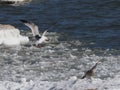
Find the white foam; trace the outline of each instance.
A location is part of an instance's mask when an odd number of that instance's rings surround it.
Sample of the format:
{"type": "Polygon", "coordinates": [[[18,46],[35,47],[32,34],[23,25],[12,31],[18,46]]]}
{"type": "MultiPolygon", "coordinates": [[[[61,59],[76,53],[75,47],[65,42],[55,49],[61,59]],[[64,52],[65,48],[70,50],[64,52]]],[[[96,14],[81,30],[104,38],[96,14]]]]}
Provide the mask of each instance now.
{"type": "Polygon", "coordinates": [[[12,46],[16,45],[27,44],[29,42],[29,38],[26,36],[20,35],[20,31],[18,29],[14,28],[14,29],[9,28],[11,29],[5,28],[7,29],[3,28],[4,29],[0,28],[1,29],[0,32],[0,44],[2,44],[8,46],[12,46]]]}

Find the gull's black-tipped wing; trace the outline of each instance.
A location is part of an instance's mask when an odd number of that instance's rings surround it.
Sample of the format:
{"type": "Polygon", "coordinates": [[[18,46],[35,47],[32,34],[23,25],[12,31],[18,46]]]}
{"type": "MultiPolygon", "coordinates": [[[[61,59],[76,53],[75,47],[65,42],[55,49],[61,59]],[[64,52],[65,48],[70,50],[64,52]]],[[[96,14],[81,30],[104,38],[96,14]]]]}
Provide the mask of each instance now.
{"type": "Polygon", "coordinates": [[[39,32],[38,26],[31,22],[26,20],[20,20],[20,21],[30,28],[32,31],[33,36],[37,36],[35,35],[39,36],[40,35],[39,32]]]}

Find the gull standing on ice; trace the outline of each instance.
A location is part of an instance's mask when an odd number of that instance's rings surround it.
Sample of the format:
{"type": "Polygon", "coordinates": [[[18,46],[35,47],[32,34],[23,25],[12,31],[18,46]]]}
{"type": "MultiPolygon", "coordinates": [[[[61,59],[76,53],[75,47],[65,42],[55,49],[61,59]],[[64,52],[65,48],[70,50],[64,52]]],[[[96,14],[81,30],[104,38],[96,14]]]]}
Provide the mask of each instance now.
{"type": "Polygon", "coordinates": [[[47,43],[45,42],[49,41],[48,37],[45,36],[47,32],[47,30],[42,33],[44,34],[40,35],[39,31],[38,26],[31,22],[26,20],[19,20],[22,22],[32,30],[32,33],[36,40],[35,46],[36,45],[38,47],[40,47],[42,43],[47,43]]]}

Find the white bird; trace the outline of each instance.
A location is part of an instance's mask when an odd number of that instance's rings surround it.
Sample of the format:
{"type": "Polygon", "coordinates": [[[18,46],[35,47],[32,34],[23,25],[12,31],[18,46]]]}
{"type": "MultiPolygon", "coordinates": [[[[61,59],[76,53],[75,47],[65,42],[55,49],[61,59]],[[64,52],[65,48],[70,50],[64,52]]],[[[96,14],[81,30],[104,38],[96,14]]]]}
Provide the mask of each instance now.
{"type": "Polygon", "coordinates": [[[40,47],[42,43],[47,43],[45,42],[49,41],[48,37],[45,36],[47,32],[47,30],[44,31],[42,35],[40,35],[39,31],[38,26],[33,23],[29,21],[23,20],[19,20],[22,22],[32,30],[32,33],[36,40],[36,43],[35,43],[37,47],[40,47]]]}
{"type": "Polygon", "coordinates": [[[18,29],[11,25],[7,24],[8,25],[0,24],[0,44],[2,44],[6,46],[15,46],[23,44],[27,44],[29,42],[29,38],[26,36],[21,35],[19,29],[18,29]]]}

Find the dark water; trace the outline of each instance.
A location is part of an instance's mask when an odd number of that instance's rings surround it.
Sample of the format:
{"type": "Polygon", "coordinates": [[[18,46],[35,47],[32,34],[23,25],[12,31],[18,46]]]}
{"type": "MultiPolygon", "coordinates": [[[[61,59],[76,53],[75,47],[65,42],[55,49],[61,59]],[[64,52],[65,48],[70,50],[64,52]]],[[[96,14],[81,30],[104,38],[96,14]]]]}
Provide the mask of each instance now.
{"type": "Polygon", "coordinates": [[[95,0],[34,0],[30,3],[22,6],[15,7],[7,5],[0,5],[0,23],[6,23],[14,25],[19,28],[21,29],[25,28],[28,29],[18,20],[23,19],[25,19],[30,20],[37,24],[39,27],[41,31],[43,31],[48,28],[52,26],[55,26],[50,29],[49,28],[49,32],[54,32],[61,33],[62,36],[61,36],[60,40],[64,41],[69,40],[67,41],[74,40],[78,40],[85,44],[84,45],[83,47],[96,48],[106,48],[119,49],[120,41],[120,1],[118,0],[99,0],[101,1],[95,0]],[[55,25],[53,24],[56,23],[55,25]]]}

